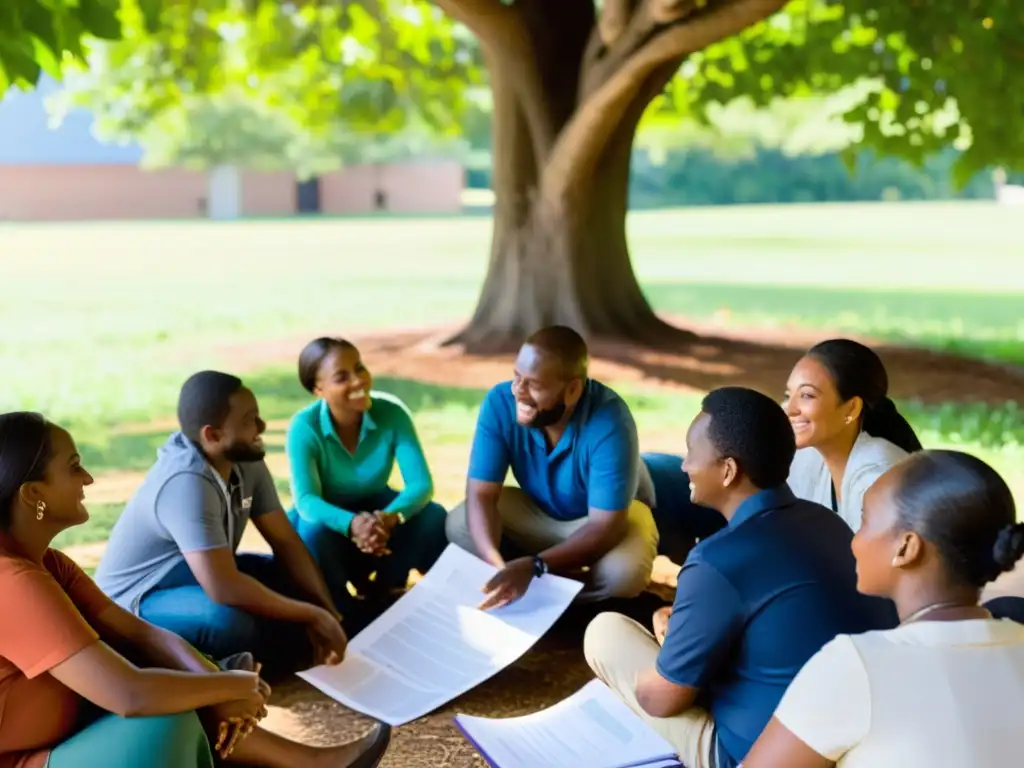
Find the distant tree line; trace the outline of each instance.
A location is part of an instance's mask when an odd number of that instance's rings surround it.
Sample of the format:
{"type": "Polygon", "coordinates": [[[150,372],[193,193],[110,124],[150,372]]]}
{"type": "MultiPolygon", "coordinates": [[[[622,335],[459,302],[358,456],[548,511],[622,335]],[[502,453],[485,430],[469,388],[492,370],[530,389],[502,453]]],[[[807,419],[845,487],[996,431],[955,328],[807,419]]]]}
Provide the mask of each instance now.
{"type": "MultiPolygon", "coordinates": [[[[957,189],[952,176],[952,167],[957,155],[954,150],[931,156],[920,168],[898,158],[879,158],[871,150],[859,153],[850,169],[839,153],[791,156],[772,148],[757,148],[742,157],[724,157],[710,148],[698,147],[653,153],[641,148],[634,152],[630,185],[630,207],[643,209],[689,205],[718,205],[764,203],[793,203],[898,200],[989,199],[995,195],[992,173],[979,173],[962,189],[957,189]]],[[[490,171],[486,168],[469,168],[466,181],[471,188],[490,188],[490,171]]],[[[1010,174],[1009,181],[1013,184],[1021,174],[1010,174]]]]}

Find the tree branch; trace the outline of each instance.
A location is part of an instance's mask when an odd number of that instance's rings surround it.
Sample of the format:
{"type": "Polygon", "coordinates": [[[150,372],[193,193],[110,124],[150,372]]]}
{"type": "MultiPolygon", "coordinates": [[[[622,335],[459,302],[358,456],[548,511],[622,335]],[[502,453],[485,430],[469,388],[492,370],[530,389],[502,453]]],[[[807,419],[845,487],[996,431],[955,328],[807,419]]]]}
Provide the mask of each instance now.
{"type": "Polygon", "coordinates": [[[561,133],[552,151],[541,184],[541,195],[557,200],[576,184],[584,183],[592,171],[624,111],[640,87],[659,66],[675,60],[681,60],[772,15],[786,5],[789,0],[724,0],[689,17],[685,22],[664,28],[634,53],[581,103],[573,119],[561,133]]]}
{"type": "Polygon", "coordinates": [[[627,27],[636,10],[637,0],[605,0],[595,30],[601,41],[605,46],[610,46],[616,41],[627,27]]]}
{"type": "Polygon", "coordinates": [[[451,18],[467,27],[474,34],[485,49],[490,49],[500,44],[503,31],[514,18],[514,6],[508,6],[498,0],[433,0],[434,4],[451,18]]]}
{"type": "MultiPolygon", "coordinates": [[[[597,30],[604,45],[592,53],[585,63],[580,95],[581,102],[609,79],[622,64],[662,28],[666,25],[680,23],[706,4],[707,0],[640,0],[618,0],[619,7],[612,11],[611,20],[606,22],[604,12],[597,30]],[[622,17],[626,10],[632,11],[628,17],[622,17]],[[623,4],[633,7],[624,10],[623,4]]],[[[604,11],[612,7],[606,2],[604,11]]]]}

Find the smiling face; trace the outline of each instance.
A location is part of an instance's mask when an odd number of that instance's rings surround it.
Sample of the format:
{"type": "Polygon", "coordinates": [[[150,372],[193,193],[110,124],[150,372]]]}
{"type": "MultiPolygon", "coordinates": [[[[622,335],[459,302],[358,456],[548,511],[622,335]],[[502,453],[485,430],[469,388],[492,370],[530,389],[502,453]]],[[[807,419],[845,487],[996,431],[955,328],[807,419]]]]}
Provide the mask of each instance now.
{"type": "Polygon", "coordinates": [[[855,397],[843,403],[827,369],[813,357],[805,356],[794,367],[787,383],[785,398],[782,405],[794,430],[797,448],[816,447],[858,431],[862,405],[860,398],[855,397]]]}
{"type": "Polygon", "coordinates": [[[260,418],[258,404],[252,391],[244,387],[231,395],[229,402],[229,412],[220,428],[216,429],[208,428],[212,444],[226,460],[233,462],[249,462],[262,460],[265,456],[265,450],[262,435],[266,428],[265,422],[260,418]]]}
{"type": "Polygon", "coordinates": [[[25,484],[22,488],[22,498],[33,511],[40,500],[46,505],[42,522],[61,530],[86,522],[89,516],[84,504],[85,487],[94,483],[93,478],[84,468],[73,439],[68,432],[58,426],[51,426],[52,456],[46,467],[43,479],[25,484]]]}
{"type": "Polygon", "coordinates": [[[578,378],[566,378],[558,363],[542,351],[527,343],[521,349],[517,357],[511,388],[516,401],[516,422],[522,426],[541,428],[554,425],[561,420],[569,408],[574,406],[582,394],[582,381],[578,378]]]}
{"type": "Polygon", "coordinates": [[[323,360],[318,368],[313,394],[326,401],[334,414],[348,411],[366,412],[371,406],[370,392],[372,385],[372,376],[363,363],[358,350],[349,346],[334,348],[323,360]]]}
{"type": "Polygon", "coordinates": [[[718,510],[722,508],[729,481],[735,474],[735,462],[720,456],[708,433],[712,417],[701,411],[691,424],[686,435],[686,454],[682,466],[683,471],[687,473],[690,483],[690,502],[718,510]]]}

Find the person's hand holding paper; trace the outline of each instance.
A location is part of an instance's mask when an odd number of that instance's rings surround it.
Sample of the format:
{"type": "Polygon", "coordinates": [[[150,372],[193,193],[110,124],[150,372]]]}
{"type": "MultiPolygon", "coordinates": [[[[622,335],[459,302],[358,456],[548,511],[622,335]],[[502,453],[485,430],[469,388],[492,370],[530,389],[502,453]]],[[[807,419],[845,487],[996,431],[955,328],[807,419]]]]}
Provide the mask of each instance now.
{"type": "Polygon", "coordinates": [[[343,660],[348,642],[347,637],[337,617],[323,609],[317,608],[313,618],[307,625],[307,634],[313,647],[315,664],[337,665],[343,660]]]}
{"type": "Polygon", "coordinates": [[[526,593],[535,574],[535,568],[534,559],[530,557],[522,557],[509,562],[485,584],[482,591],[487,595],[478,608],[483,611],[502,607],[518,600],[526,593]]]}

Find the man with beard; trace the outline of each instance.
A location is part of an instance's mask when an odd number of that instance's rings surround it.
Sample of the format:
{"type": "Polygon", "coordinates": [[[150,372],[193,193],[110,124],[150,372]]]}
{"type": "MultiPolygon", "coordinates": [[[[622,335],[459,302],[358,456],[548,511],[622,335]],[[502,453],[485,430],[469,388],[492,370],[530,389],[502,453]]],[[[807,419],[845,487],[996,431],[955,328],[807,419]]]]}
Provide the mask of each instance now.
{"type": "Polygon", "coordinates": [[[271,677],[318,663],[338,663],[347,644],[338,613],[314,560],[288,521],[265,462],[262,435],[266,426],[260,417],[255,396],[236,376],[205,370],[190,377],[181,390],[178,406],[179,428],[158,451],[158,459],[116,523],[95,577],[100,587],[121,606],[153,624],[176,633],[213,658],[221,659],[249,651],[271,677]],[[250,517],[274,554],[235,553],[250,517]]]}
{"type": "Polygon", "coordinates": [[[514,378],[491,389],[481,406],[470,458],[466,500],[448,515],[447,538],[501,570],[484,588],[483,609],[499,607],[523,597],[532,581],[548,572],[583,579],[582,601],[635,597],[648,585],[657,546],[657,531],[649,507],[637,500],[639,454],[636,426],[626,403],[607,386],[587,377],[588,352],[584,340],[570,328],[552,325],[535,333],[523,344],[515,363],[514,378]],[[510,467],[519,488],[503,485],[510,467]]]}

